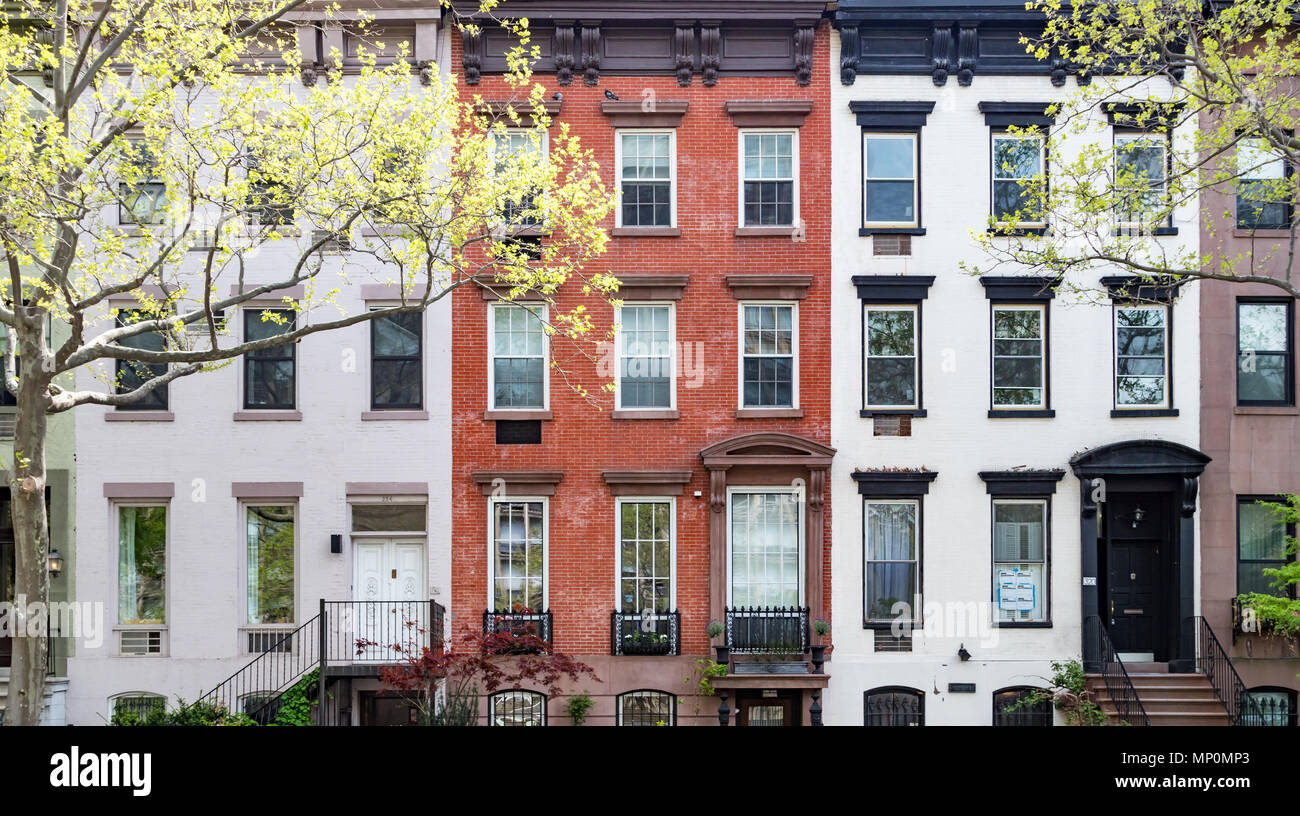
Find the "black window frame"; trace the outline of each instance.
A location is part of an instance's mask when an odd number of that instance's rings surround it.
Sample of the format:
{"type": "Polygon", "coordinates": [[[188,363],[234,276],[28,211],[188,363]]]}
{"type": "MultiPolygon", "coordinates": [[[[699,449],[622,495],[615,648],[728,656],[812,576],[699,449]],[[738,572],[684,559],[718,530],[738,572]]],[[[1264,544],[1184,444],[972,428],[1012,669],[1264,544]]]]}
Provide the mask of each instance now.
{"type": "Polygon", "coordinates": [[[373,411],[423,410],[424,389],[423,385],[424,367],[423,362],[424,340],[424,312],[416,311],[382,316],[370,319],[370,406],[373,411]],[[378,403],[377,373],[381,363],[413,363],[417,366],[416,389],[418,397],[413,403],[378,403]],[[380,322],[397,316],[413,318],[415,322],[418,351],[413,355],[380,355],[377,351],[378,345],[376,337],[380,322]]]}
{"type": "MultiPolygon", "coordinates": [[[[297,410],[297,364],[296,353],[297,341],[295,340],[261,350],[247,352],[243,355],[244,363],[243,382],[244,390],[242,403],[245,410],[297,410]],[[255,404],[251,402],[251,388],[253,365],[260,363],[280,363],[288,361],[292,364],[291,385],[293,400],[286,404],[255,404]]],[[[298,314],[297,310],[278,305],[274,307],[260,308],[252,307],[244,310],[243,337],[244,342],[249,342],[248,326],[252,319],[262,323],[262,313],[267,312],[278,312],[289,316],[288,324],[281,326],[280,335],[296,330],[298,314]]]]}
{"type": "Polygon", "coordinates": [[[850,112],[855,115],[859,131],[859,158],[858,189],[859,209],[858,236],[887,235],[926,235],[923,217],[923,186],[922,169],[924,152],[922,132],[935,105],[935,101],[876,101],[856,100],[849,103],[850,112]],[[866,189],[867,173],[866,138],[869,133],[915,135],[915,213],[914,226],[870,226],[866,219],[866,189]]]}
{"type": "MultiPolygon", "coordinates": [[[[1234,177],[1236,183],[1233,191],[1234,203],[1233,221],[1235,229],[1253,232],[1264,230],[1288,230],[1295,218],[1295,208],[1293,202],[1281,202],[1284,210],[1284,223],[1278,224],[1243,224],[1241,209],[1241,184],[1242,180],[1241,171],[1239,165],[1234,168],[1236,173],[1234,177]]],[[[1295,167],[1283,157],[1278,157],[1283,164],[1284,172],[1284,179],[1288,182],[1293,182],[1295,173],[1295,167]]],[[[1238,133],[1239,139],[1234,149],[1234,163],[1236,161],[1243,142],[1262,137],[1238,133]]],[[[1289,129],[1285,131],[1288,136],[1293,136],[1294,132],[1289,129]]]]}
{"type": "MultiPolygon", "coordinates": [[[[1286,504],[1286,495],[1250,494],[1240,494],[1236,497],[1236,511],[1234,519],[1235,540],[1234,560],[1235,564],[1234,575],[1234,598],[1242,594],[1240,576],[1243,561],[1241,557],[1242,535],[1241,509],[1243,505],[1254,505],[1261,501],[1286,504]]],[[[1249,559],[1244,563],[1260,565],[1259,569],[1281,566],[1296,560],[1298,554],[1289,554],[1280,560],[1270,559],[1249,559]]],[[[1292,537],[1296,536],[1296,524],[1287,521],[1284,525],[1284,535],[1292,537]]],[[[1285,594],[1276,597],[1295,599],[1297,596],[1295,584],[1285,589],[1285,594]]]]}
{"type": "Polygon", "coordinates": [[[995,690],[992,694],[992,726],[997,727],[1049,727],[1054,725],[1054,706],[1049,700],[1043,699],[1013,712],[1006,711],[1006,704],[1014,704],[1030,693],[1047,691],[1039,687],[1023,686],[1010,686],[995,690]],[[1008,700],[1000,705],[999,696],[1015,694],[1015,700],[1008,700]],[[1027,721],[1007,722],[1008,718],[1027,721]]]}
{"type": "Polygon", "coordinates": [[[922,690],[905,686],[891,685],[869,689],[863,692],[864,717],[863,726],[925,726],[926,692],[922,690]],[[905,695],[916,700],[918,704],[917,709],[911,716],[916,722],[872,722],[871,709],[872,696],[881,696],[886,695],[905,695]]]}
{"type": "Polygon", "coordinates": [[[1115,123],[1115,115],[1112,113],[1112,150],[1111,154],[1112,168],[1110,187],[1112,195],[1116,192],[1118,175],[1118,150],[1119,138],[1121,134],[1158,136],[1164,140],[1165,167],[1162,208],[1167,210],[1165,218],[1159,221],[1150,221],[1152,228],[1148,233],[1144,228],[1145,222],[1121,221],[1118,208],[1112,214],[1114,218],[1114,232],[1118,235],[1138,235],[1171,236],[1178,234],[1178,228],[1173,225],[1173,203],[1170,188],[1170,182],[1173,175],[1173,132],[1167,127],[1163,129],[1120,124],[1115,123]]]}
{"type": "MultiPolygon", "coordinates": [[[[151,379],[165,375],[170,367],[165,363],[159,364],[145,363],[115,359],[115,369],[114,394],[128,393],[151,379]],[[123,388],[121,384],[126,375],[137,379],[134,387],[123,388]],[[147,369],[149,373],[147,378],[142,378],[137,372],[140,368],[147,369]]],[[[114,406],[116,411],[170,411],[169,383],[165,383],[154,388],[152,392],[143,399],[133,403],[114,406]]],[[[115,319],[115,326],[120,328],[139,322],[139,320],[126,321],[127,316],[140,314],[144,309],[119,309],[115,319]]],[[[137,340],[154,334],[162,338],[164,351],[167,344],[167,336],[161,332],[146,332],[124,341],[118,341],[116,345],[137,348],[129,345],[132,339],[137,340]]],[[[155,315],[146,314],[144,320],[156,319],[155,315]]]]}
{"type": "Polygon", "coordinates": [[[639,722],[626,722],[624,716],[623,702],[627,696],[637,694],[654,694],[662,696],[668,700],[670,716],[665,725],[675,727],[678,723],[678,714],[677,695],[654,688],[641,688],[637,689],[630,689],[615,696],[616,710],[616,725],[622,727],[649,726],[657,725],[657,723],[639,722]]]}
{"type": "MultiPolygon", "coordinates": [[[[1260,296],[1256,297],[1241,296],[1236,298],[1234,309],[1235,343],[1234,387],[1235,404],[1239,406],[1260,406],[1291,407],[1296,405],[1295,314],[1295,302],[1294,298],[1260,296]],[[1286,306],[1287,350],[1280,353],[1286,359],[1286,396],[1281,400],[1243,400],[1240,395],[1241,359],[1241,308],[1242,304],[1273,304],[1286,306]]],[[[1269,351],[1264,353],[1275,355],[1280,352],[1269,351]]],[[[1261,353],[1257,350],[1252,350],[1256,357],[1261,353]]]]}
{"type": "Polygon", "coordinates": [[[529,689],[517,688],[502,689],[488,696],[488,726],[495,726],[495,707],[497,699],[509,694],[529,694],[541,699],[541,726],[546,727],[549,723],[549,701],[546,694],[529,689]]]}
{"type": "MultiPolygon", "coordinates": [[[[918,596],[924,600],[924,530],[924,497],[928,494],[929,486],[938,476],[938,471],[921,470],[909,471],[859,470],[852,474],[857,485],[861,500],[861,563],[863,568],[862,581],[862,620],[864,629],[891,631],[899,619],[874,619],[869,615],[871,594],[868,590],[868,572],[866,568],[868,560],[868,505],[872,503],[892,503],[915,502],[917,507],[916,524],[916,573],[915,594],[907,603],[912,603],[918,596]]],[[[902,622],[909,634],[914,630],[923,628],[924,620],[920,609],[913,608],[912,620],[902,622]]]]}
{"type": "Polygon", "coordinates": [[[852,282],[856,286],[861,309],[861,353],[860,364],[861,386],[859,417],[866,418],[877,416],[906,415],[924,418],[927,414],[924,404],[923,301],[927,299],[929,288],[935,280],[935,276],[917,276],[865,275],[853,277],[852,282]],[[915,408],[873,408],[867,402],[868,386],[867,370],[868,352],[868,311],[873,307],[912,307],[915,312],[915,379],[916,391],[915,408]]]}
{"type": "MultiPolygon", "coordinates": [[[[1288,721],[1279,727],[1297,727],[1300,721],[1297,716],[1297,707],[1300,697],[1296,689],[1279,686],[1267,685],[1263,686],[1256,686],[1246,689],[1247,694],[1261,693],[1282,693],[1287,695],[1289,710],[1287,716],[1288,721]]],[[[1249,713],[1243,712],[1243,718],[1250,717],[1249,713]]],[[[1265,726],[1264,722],[1256,725],[1265,726]]]]}

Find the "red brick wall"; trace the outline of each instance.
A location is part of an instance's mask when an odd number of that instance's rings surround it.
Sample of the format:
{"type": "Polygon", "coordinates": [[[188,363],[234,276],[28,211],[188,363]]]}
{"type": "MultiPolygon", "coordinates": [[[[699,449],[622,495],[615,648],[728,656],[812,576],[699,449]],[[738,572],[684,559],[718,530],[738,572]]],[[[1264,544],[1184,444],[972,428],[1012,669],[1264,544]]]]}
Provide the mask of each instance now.
{"type": "MultiPolygon", "coordinates": [[[[792,77],[720,77],[715,87],[704,87],[697,74],[690,87],[680,87],[673,76],[602,76],[598,87],[585,87],[577,70],[572,84],[561,89],[548,74],[534,78],[565,97],[557,121],[567,122],[601,164],[606,185],[614,191],[614,130],[600,108],[607,88],[624,100],[640,100],[643,88],[653,88],[659,100],[687,100],[690,106],[677,131],[677,223],[682,235],[671,238],[612,238],[607,252],[586,271],[688,273],[691,280],[675,310],[678,344],[702,343],[706,371],[701,388],[688,388],[679,371],[677,387],[678,420],[611,420],[612,398],[602,393],[594,365],[584,360],[566,364],[567,376],[604,400],[602,411],[575,393],[552,371],[549,397],[554,420],[542,422],[542,445],[495,445],[494,424],[481,418],[488,406],[486,330],[487,304],[476,290],[462,290],[454,296],[452,628],[478,627],[487,592],[487,502],[471,475],[480,470],[561,470],[565,474],[549,503],[549,600],[555,617],[556,647],[575,655],[607,653],[615,589],[614,500],[600,474],[607,469],[692,469],[695,474],[677,501],[677,602],[682,615],[684,654],[708,652],[708,484],[698,454],[702,448],[727,438],[761,431],[783,431],[830,443],[830,147],[828,26],[822,23],[815,37],[812,85],[800,88],[792,77]],[[733,416],[737,401],[737,302],[723,280],[725,275],[747,273],[813,274],[814,282],[799,305],[799,401],[805,416],[794,420],[738,420],[733,416]],[[737,238],[738,130],[722,107],[731,99],[814,99],[799,136],[799,213],[806,226],[806,242],[787,237],[737,238]]],[[[580,300],[563,291],[556,308],[586,302],[602,335],[613,321],[612,307],[602,300],[580,300]]],[[[463,93],[504,100],[512,95],[500,78],[485,75],[477,86],[462,86],[463,93]]],[[[825,616],[830,610],[830,503],[828,494],[823,537],[825,616]]],[[[453,71],[460,69],[460,37],[453,36],[453,71]]],[[[555,338],[552,357],[564,356],[564,341],[555,338]]]]}

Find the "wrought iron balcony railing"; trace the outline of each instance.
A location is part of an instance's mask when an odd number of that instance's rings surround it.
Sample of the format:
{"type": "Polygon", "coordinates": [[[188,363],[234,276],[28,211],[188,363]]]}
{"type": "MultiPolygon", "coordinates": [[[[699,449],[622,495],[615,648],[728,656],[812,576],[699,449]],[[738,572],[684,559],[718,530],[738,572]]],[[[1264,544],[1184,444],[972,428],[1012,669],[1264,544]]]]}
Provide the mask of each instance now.
{"type": "Polygon", "coordinates": [[[553,614],[549,611],[541,612],[503,610],[488,610],[483,613],[483,634],[509,634],[517,637],[532,636],[551,644],[553,638],[553,614]]]}
{"type": "Polygon", "coordinates": [[[611,655],[680,655],[680,612],[673,611],[658,613],[633,613],[611,612],[611,655]]]}
{"type": "Polygon", "coordinates": [[[725,615],[725,631],[726,643],[732,654],[803,654],[809,650],[809,609],[805,607],[756,607],[752,608],[727,608],[725,615]]]}

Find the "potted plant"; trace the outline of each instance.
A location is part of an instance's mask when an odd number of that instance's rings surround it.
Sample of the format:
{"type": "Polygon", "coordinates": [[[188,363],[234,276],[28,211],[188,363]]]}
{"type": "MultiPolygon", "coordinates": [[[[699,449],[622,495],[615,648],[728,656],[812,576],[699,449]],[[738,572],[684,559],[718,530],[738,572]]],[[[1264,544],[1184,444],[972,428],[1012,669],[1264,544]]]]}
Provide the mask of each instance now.
{"type": "MultiPolygon", "coordinates": [[[[706,627],[706,633],[710,639],[716,638],[720,636],[724,633],[724,627],[720,622],[715,619],[709,621],[706,627]]],[[[723,666],[729,665],[729,645],[717,645],[714,647],[717,654],[717,663],[723,666]]]]}
{"type": "MultiPolygon", "coordinates": [[[[820,674],[824,663],[826,646],[823,644],[815,644],[810,646],[812,660],[814,667],[814,673],[820,674]]],[[[826,637],[830,632],[831,628],[829,622],[824,619],[818,618],[813,622],[813,629],[816,635],[820,638],[826,637]]]]}

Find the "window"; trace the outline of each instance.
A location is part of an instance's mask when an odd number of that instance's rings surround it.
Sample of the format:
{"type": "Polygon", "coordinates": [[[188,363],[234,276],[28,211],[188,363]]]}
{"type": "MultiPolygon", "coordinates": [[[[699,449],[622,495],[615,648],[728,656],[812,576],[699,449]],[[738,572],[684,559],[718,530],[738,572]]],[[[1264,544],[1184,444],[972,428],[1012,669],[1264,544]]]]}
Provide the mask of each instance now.
{"type": "Polygon", "coordinates": [[[883,133],[865,132],[863,150],[865,166],[864,193],[864,225],[871,226],[913,228],[919,226],[919,202],[917,178],[917,165],[919,133],[883,133]]]}
{"type": "Polygon", "coordinates": [[[1248,138],[1240,142],[1236,151],[1238,180],[1236,199],[1236,226],[1245,229],[1288,229],[1292,218],[1292,199],[1291,169],[1286,165],[1285,159],[1275,153],[1264,139],[1248,138]]]}
{"type": "Polygon", "coordinates": [[[1255,687],[1246,692],[1255,705],[1254,711],[1249,707],[1243,707],[1243,725],[1297,727],[1297,690],[1278,687],[1255,687]]]}
{"type": "Polygon", "coordinates": [[[1045,690],[1030,687],[1017,687],[995,691],[993,695],[993,726],[1053,726],[1053,705],[1049,699],[1033,699],[1045,690]]]}
{"type": "MultiPolygon", "coordinates": [[[[165,375],[168,369],[167,364],[153,364],[117,359],[115,363],[116,375],[116,393],[122,394],[134,391],[150,380],[165,375]]],[[[117,410],[168,410],[168,385],[164,384],[156,387],[139,401],[127,405],[117,406],[117,410]]],[[[117,345],[127,348],[152,351],[164,351],[166,347],[166,336],[160,332],[148,332],[119,340],[117,345]]],[[[143,321],[154,320],[156,316],[141,310],[121,310],[117,317],[117,326],[122,327],[143,321]]]]}
{"type": "MultiPolygon", "coordinates": [[[[509,129],[504,133],[496,133],[494,144],[497,160],[497,172],[508,173],[512,164],[519,169],[541,166],[545,161],[547,154],[547,134],[529,129],[509,129]]],[[[516,193],[504,203],[502,215],[510,225],[521,227],[539,226],[543,221],[536,211],[536,191],[516,193]]]]}
{"type": "Polygon", "coordinates": [[[371,335],[371,406],[373,410],[418,410],[422,408],[422,334],[423,314],[419,312],[389,314],[370,321],[371,335]]]}
{"type": "Polygon", "coordinates": [[[1044,139],[1040,134],[994,133],[992,137],[992,187],[993,219],[998,222],[1012,221],[1032,226],[1044,223],[1041,203],[1037,199],[1035,181],[1040,180],[1044,171],[1044,139]]]}
{"type": "Polygon", "coordinates": [[[295,213],[287,187],[283,182],[272,177],[268,167],[269,163],[250,153],[245,156],[245,164],[248,180],[248,190],[245,203],[245,212],[248,223],[253,225],[274,226],[292,225],[294,221],[295,213]]]}
{"type": "Polygon", "coordinates": [[[493,409],[545,409],[547,397],[545,310],[543,306],[524,306],[512,304],[493,304],[490,325],[492,354],[491,387],[493,409]]]}
{"type": "Polygon", "coordinates": [[[664,613],[674,609],[673,580],[674,565],[673,516],[673,503],[667,500],[649,501],[618,499],[617,504],[619,516],[619,586],[620,610],[625,613],[655,612],[664,613]]]}
{"type": "Polygon", "coordinates": [[[1170,397],[1167,386],[1169,357],[1168,310],[1163,306],[1116,306],[1115,311],[1115,399],[1117,408],[1137,406],[1155,408],[1168,407],[1170,397]]]}
{"type": "Polygon", "coordinates": [[[1168,137],[1164,134],[1146,132],[1120,131],[1115,134],[1115,175],[1117,209],[1116,216],[1121,226],[1127,228],[1150,225],[1169,205],[1167,185],[1168,137]]]}
{"type": "Polygon", "coordinates": [[[924,726],[925,694],[918,690],[901,687],[883,687],[864,692],[864,724],[868,726],[924,726]]]}
{"type": "Polygon", "coordinates": [[[741,303],[742,362],[741,407],[746,408],[794,408],[797,404],[797,323],[796,306],[788,304],[755,304],[741,303]]]}
{"type": "Polygon", "coordinates": [[[1293,405],[1295,398],[1292,301],[1249,301],[1239,300],[1237,304],[1237,346],[1238,352],[1237,399],[1238,405],[1293,405]]]}
{"type": "MultiPolygon", "coordinates": [[[[245,385],[244,406],[249,409],[294,409],[296,402],[296,343],[288,342],[245,353],[245,385]]],[[[251,342],[273,337],[293,331],[296,327],[296,311],[282,309],[252,309],[244,313],[244,341],[251,342]]]]}
{"type": "Polygon", "coordinates": [[[547,701],[545,696],[536,692],[517,690],[509,690],[492,695],[489,699],[489,724],[495,726],[545,726],[547,721],[547,701]]]}
{"type": "Polygon", "coordinates": [[[351,532],[425,532],[427,528],[427,504],[399,504],[384,502],[374,504],[354,502],[350,504],[351,512],[351,532]]]}
{"type": "Polygon", "coordinates": [[[283,702],[283,696],[273,692],[255,692],[243,695],[239,699],[239,710],[246,716],[255,721],[258,725],[267,726],[275,721],[283,702]]]}
{"type": "Polygon", "coordinates": [[[620,227],[671,227],[675,225],[675,133],[671,131],[637,131],[617,133],[619,179],[622,198],[618,212],[620,227]]]}
{"type": "Polygon", "coordinates": [[[295,550],[295,509],[294,505],[272,506],[246,506],[246,581],[247,623],[252,624],[288,624],[294,622],[295,550]]]}
{"type": "Polygon", "coordinates": [[[676,696],[660,691],[646,690],[627,692],[617,697],[618,726],[676,726],[676,696]]]}
{"type": "Polygon", "coordinates": [[[918,318],[918,306],[866,306],[866,358],[865,365],[866,403],[867,408],[902,409],[918,407],[918,368],[917,364],[918,318]]]}
{"type": "Polygon", "coordinates": [[[616,319],[620,326],[616,343],[619,353],[618,403],[619,409],[671,409],[675,404],[674,353],[674,309],[672,305],[625,305],[620,308],[616,319]]]}
{"type": "Polygon", "coordinates": [[[864,621],[872,623],[892,623],[896,618],[920,620],[920,610],[917,603],[920,590],[919,576],[920,564],[920,504],[919,500],[875,501],[868,500],[864,502],[865,524],[864,573],[864,621]],[[895,604],[907,604],[907,610],[895,609],[895,604]]]}
{"type": "Polygon", "coordinates": [[[1278,569],[1295,557],[1287,552],[1287,536],[1294,533],[1284,519],[1267,507],[1260,505],[1259,501],[1281,501],[1276,498],[1239,498],[1237,507],[1238,529],[1237,594],[1258,593],[1269,595],[1288,596],[1294,593],[1290,590],[1277,590],[1272,585],[1275,577],[1262,573],[1265,568],[1278,569]]]}
{"type": "Polygon", "coordinates": [[[1046,408],[1045,379],[1045,309],[1040,306],[995,306],[993,312],[992,404],[996,408],[1046,408]]]}
{"type": "Polygon", "coordinates": [[[146,720],[152,712],[165,709],[167,696],[147,693],[130,693],[119,695],[110,699],[110,704],[113,718],[130,717],[146,720]]]}
{"type": "Polygon", "coordinates": [[[119,511],[118,592],[119,624],[165,624],[167,512],[166,506],[120,506],[119,511]]]}
{"type": "Polygon", "coordinates": [[[797,197],[797,131],[740,131],[742,158],[741,226],[793,226],[798,216],[797,197]]]}
{"type": "Polygon", "coordinates": [[[800,606],[803,598],[803,552],[802,493],[797,491],[766,491],[729,489],[729,605],[733,608],[792,608],[800,606]]]}
{"type": "Polygon", "coordinates": [[[125,225],[148,225],[161,224],[165,218],[166,185],[158,178],[159,163],[152,147],[143,139],[129,139],[123,146],[123,161],[120,169],[122,180],[118,183],[119,209],[119,223],[125,225]]]}
{"type": "Polygon", "coordinates": [[[1044,500],[994,500],[993,505],[993,578],[994,598],[999,623],[1041,623],[1047,621],[1047,551],[1046,536],[1048,503],[1044,500]]]}
{"type": "Polygon", "coordinates": [[[490,602],[492,610],[507,613],[519,609],[540,612],[546,609],[545,553],[547,519],[545,501],[502,501],[492,500],[490,504],[490,602]]]}

